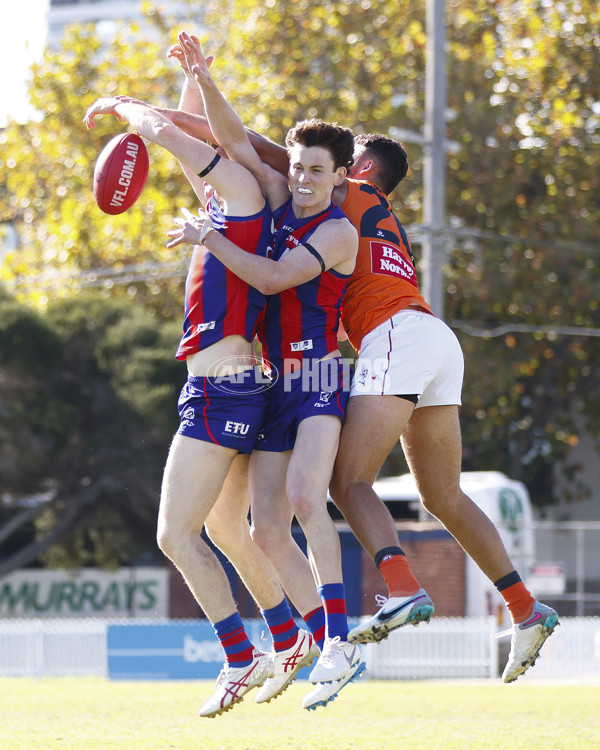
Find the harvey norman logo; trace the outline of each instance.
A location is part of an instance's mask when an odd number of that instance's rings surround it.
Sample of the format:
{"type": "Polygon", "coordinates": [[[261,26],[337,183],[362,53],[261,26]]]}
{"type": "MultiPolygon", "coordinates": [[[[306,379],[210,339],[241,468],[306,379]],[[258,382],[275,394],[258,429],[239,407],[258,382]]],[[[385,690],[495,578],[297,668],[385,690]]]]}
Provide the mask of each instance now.
{"type": "Polygon", "coordinates": [[[399,277],[407,281],[417,288],[418,284],[415,270],[411,263],[394,247],[386,243],[382,242],[371,241],[371,264],[373,273],[389,275],[397,278],[399,277]]]}
{"type": "Polygon", "coordinates": [[[111,573],[89,568],[66,571],[29,569],[16,571],[0,579],[0,617],[9,618],[55,617],[59,618],[68,617],[168,617],[168,582],[166,569],[160,568],[140,567],[120,570],[111,573]]]}

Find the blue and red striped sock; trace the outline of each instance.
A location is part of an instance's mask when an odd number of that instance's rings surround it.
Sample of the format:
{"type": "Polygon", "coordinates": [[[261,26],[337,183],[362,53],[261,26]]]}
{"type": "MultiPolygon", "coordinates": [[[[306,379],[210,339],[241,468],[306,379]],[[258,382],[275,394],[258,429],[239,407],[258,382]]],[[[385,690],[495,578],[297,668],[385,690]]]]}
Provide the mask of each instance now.
{"type": "Polygon", "coordinates": [[[321,598],[325,612],[326,625],[327,629],[327,637],[332,638],[339,636],[343,641],[347,639],[349,630],[347,621],[347,617],[345,597],[345,589],[343,583],[331,583],[318,587],[318,592],[321,598]]]}
{"type": "Polygon", "coordinates": [[[225,619],[213,624],[215,632],[224,650],[226,661],[231,667],[237,668],[247,666],[252,662],[254,648],[247,635],[240,615],[236,612],[225,619]]]}
{"type": "Polygon", "coordinates": [[[278,606],[265,610],[260,611],[270,631],[273,642],[273,647],[276,652],[282,651],[290,647],[295,643],[299,629],[294,620],[287,600],[284,598],[278,606]]]}
{"type": "Polygon", "coordinates": [[[303,618],[306,624],[313,636],[314,640],[322,652],[325,638],[325,612],[322,606],[313,610],[304,616],[303,618]]]}

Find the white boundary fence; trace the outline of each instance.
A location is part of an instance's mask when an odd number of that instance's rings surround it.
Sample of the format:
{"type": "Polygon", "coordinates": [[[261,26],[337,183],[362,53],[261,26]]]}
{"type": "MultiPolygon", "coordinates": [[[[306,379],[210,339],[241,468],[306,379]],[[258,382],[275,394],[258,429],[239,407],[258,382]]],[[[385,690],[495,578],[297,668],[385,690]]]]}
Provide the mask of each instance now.
{"type": "MultiPolygon", "coordinates": [[[[435,618],[427,625],[404,628],[393,633],[383,643],[366,645],[365,652],[369,676],[374,679],[426,679],[497,678],[504,667],[510,646],[510,637],[499,639],[492,637],[499,631],[494,618],[435,618]]],[[[600,681],[600,618],[560,618],[560,625],[546,642],[534,668],[528,671],[520,680],[553,680],[600,681]]]]}
{"type": "MultiPolygon", "coordinates": [[[[491,637],[498,631],[495,618],[452,618],[434,617],[429,624],[400,629],[380,644],[370,644],[364,647],[369,678],[376,679],[463,679],[498,678],[505,661],[510,639],[499,640],[491,637]]],[[[108,677],[107,629],[109,624],[122,621],[94,619],[82,620],[40,620],[0,620],[0,676],[31,677],[92,676],[108,677]]],[[[561,625],[545,645],[535,668],[520,679],[551,680],[600,681],[600,618],[575,618],[561,618],[561,625]]]]}
{"type": "Polygon", "coordinates": [[[28,620],[0,620],[0,676],[38,677],[85,676],[107,676],[107,632],[109,621],[98,619],[73,620],[67,619],[30,619],[28,620]]]}

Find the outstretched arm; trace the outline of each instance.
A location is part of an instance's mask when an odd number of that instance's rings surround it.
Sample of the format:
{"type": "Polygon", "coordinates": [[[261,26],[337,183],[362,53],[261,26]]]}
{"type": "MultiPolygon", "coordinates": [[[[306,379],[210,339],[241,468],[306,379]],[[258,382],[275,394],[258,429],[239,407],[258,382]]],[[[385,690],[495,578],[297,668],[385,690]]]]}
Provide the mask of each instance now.
{"type": "MultiPolygon", "coordinates": [[[[202,95],[198,85],[188,66],[186,58],[180,43],[170,47],[167,57],[178,61],[184,76],[182,88],[177,111],[185,111],[197,116],[205,117],[202,95]]],[[[188,166],[183,162],[179,162],[182,170],[192,187],[201,204],[206,207],[208,195],[205,181],[188,166]]],[[[191,38],[195,43],[199,43],[198,37],[192,35],[191,38]]],[[[207,58],[207,65],[210,66],[213,58],[207,58]]],[[[203,140],[208,140],[201,136],[196,136],[203,140]]]]}
{"type": "MultiPolygon", "coordinates": [[[[246,134],[251,144],[262,162],[268,165],[287,178],[289,169],[289,161],[287,149],[253,130],[245,126],[246,134]]],[[[211,128],[206,116],[193,113],[188,111],[158,108],[158,111],[164,114],[175,124],[185,132],[197,138],[219,143],[211,128]]]]}
{"type": "Polygon", "coordinates": [[[211,76],[206,61],[198,44],[187,33],[181,32],[178,38],[186,57],[189,69],[193,73],[200,88],[209,125],[216,140],[227,152],[232,159],[248,168],[257,179],[272,208],[276,208],[283,204],[289,197],[286,178],[278,172],[262,162],[250,141],[241,120],[219,90],[211,76]]]}
{"type": "MultiPolygon", "coordinates": [[[[114,97],[98,99],[87,111],[83,122],[91,129],[95,126],[95,117],[100,114],[111,114],[128,123],[144,137],[168,150],[178,159],[187,165],[196,173],[202,173],[213,163],[217,154],[211,146],[189,135],[178,128],[164,115],[140,102],[114,97]]],[[[222,159],[206,174],[206,179],[225,200],[228,212],[243,215],[261,210],[264,205],[264,200],[257,182],[245,168],[227,159],[222,159]]]]}
{"type": "MultiPolygon", "coordinates": [[[[178,110],[201,116],[205,115],[202,97],[200,90],[194,76],[189,69],[187,59],[181,46],[179,43],[172,46],[168,52],[167,57],[178,61],[184,74],[184,81],[179,101],[178,110]]],[[[191,34],[190,37],[194,43],[199,44],[199,38],[191,34]]],[[[208,68],[211,65],[213,58],[209,56],[206,60],[208,68]]]]}

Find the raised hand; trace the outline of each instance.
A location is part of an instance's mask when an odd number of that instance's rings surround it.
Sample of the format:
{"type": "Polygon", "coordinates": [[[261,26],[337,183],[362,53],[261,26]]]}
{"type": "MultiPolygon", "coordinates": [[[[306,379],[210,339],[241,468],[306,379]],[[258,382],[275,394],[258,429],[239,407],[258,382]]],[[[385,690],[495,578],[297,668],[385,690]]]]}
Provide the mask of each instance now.
{"type": "Polygon", "coordinates": [[[120,103],[120,99],[117,97],[106,97],[104,98],[100,98],[89,107],[83,120],[88,129],[93,129],[95,126],[95,116],[103,114],[111,114],[117,117],[118,120],[122,122],[127,121],[115,111],[115,107],[120,103]]]}
{"type": "MultiPolygon", "coordinates": [[[[184,50],[182,44],[178,43],[170,48],[167,57],[177,59],[185,73],[193,78],[193,75],[190,71],[184,50]]],[[[189,35],[189,39],[200,48],[199,38],[194,35],[189,35]]],[[[205,59],[207,68],[209,68],[214,58],[215,57],[211,56],[205,59]]]]}
{"type": "Polygon", "coordinates": [[[181,32],[178,36],[179,41],[179,45],[185,58],[186,67],[199,83],[203,78],[210,78],[209,70],[213,57],[205,58],[203,54],[197,37],[189,35],[185,32],[181,32]]]}

